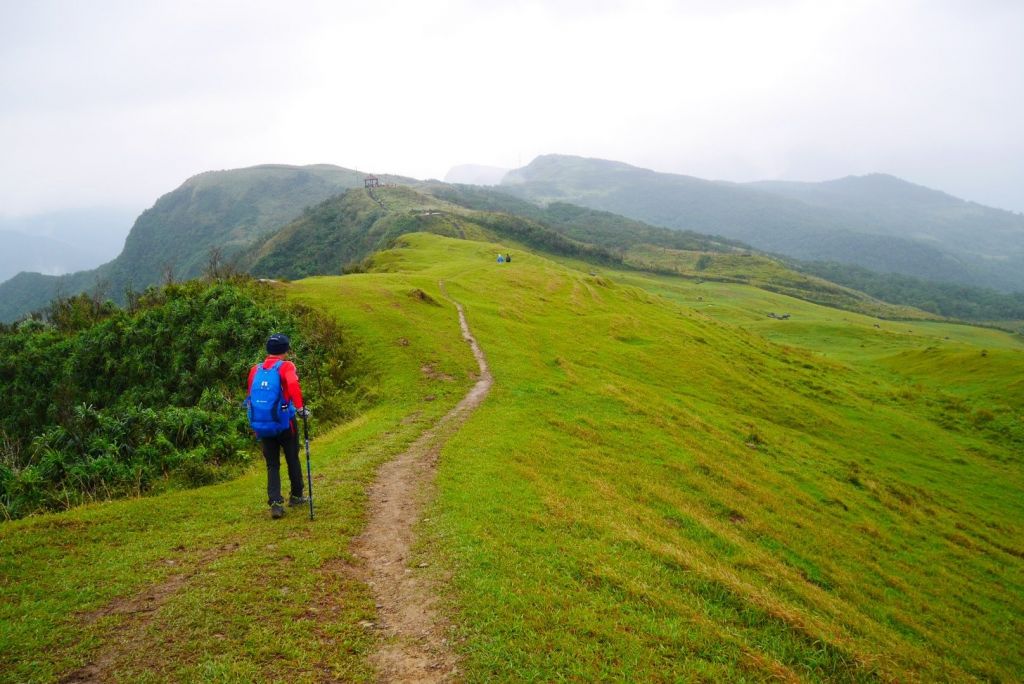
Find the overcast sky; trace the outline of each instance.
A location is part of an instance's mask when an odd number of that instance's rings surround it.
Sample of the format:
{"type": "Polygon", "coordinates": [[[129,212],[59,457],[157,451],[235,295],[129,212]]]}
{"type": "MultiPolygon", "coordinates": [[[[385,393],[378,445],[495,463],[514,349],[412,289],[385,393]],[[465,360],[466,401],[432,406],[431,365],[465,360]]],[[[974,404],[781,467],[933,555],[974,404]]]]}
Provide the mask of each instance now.
{"type": "Polygon", "coordinates": [[[273,2],[200,0],[59,2],[0,0],[0,217],[80,206],[121,205],[142,210],[196,172],[270,162],[329,163],[376,172],[443,178],[451,166],[468,162],[514,168],[543,153],[565,153],[614,159],[667,172],[738,181],[765,179],[821,180],[878,170],[1001,208],[1024,211],[1024,1],[1014,0],[777,0],[494,2],[453,1],[273,2]]]}

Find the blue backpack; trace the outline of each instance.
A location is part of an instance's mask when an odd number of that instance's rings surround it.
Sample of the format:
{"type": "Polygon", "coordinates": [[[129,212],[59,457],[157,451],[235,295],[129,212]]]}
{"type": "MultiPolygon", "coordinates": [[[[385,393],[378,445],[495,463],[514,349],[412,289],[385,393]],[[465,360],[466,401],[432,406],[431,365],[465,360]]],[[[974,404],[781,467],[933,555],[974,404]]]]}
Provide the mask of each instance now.
{"type": "Polygon", "coordinates": [[[256,435],[261,438],[275,436],[290,428],[290,422],[295,413],[294,406],[290,403],[284,405],[279,368],[284,361],[278,361],[272,366],[266,369],[261,364],[257,367],[246,402],[249,422],[256,435]]]}

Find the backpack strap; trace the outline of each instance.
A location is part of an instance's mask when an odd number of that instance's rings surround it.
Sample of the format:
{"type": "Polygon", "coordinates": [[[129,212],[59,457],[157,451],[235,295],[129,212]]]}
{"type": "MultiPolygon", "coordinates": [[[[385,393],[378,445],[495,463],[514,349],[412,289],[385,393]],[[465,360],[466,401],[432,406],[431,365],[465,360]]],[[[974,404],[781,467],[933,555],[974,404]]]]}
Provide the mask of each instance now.
{"type": "MultiPolygon", "coordinates": [[[[275,371],[278,375],[278,399],[271,408],[271,414],[274,421],[277,421],[280,410],[280,399],[283,398],[283,384],[279,369],[284,360],[278,360],[269,368],[263,368],[263,370],[275,371]]],[[[262,369],[262,364],[258,364],[259,365],[262,369]]]]}
{"type": "Polygon", "coordinates": [[[269,370],[273,370],[278,374],[279,400],[276,404],[274,410],[275,420],[280,411],[281,405],[283,404],[285,385],[283,376],[281,374],[280,368],[283,364],[285,360],[281,359],[273,364],[269,370]]]}

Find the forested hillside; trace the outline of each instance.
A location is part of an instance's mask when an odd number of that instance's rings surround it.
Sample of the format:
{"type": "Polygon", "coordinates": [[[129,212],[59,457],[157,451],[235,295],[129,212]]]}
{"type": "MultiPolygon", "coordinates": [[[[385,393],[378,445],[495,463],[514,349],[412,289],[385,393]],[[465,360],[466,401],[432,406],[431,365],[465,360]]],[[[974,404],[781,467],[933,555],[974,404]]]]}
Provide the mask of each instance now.
{"type": "Polygon", "coordinates": [[[852,265],[833,262],[798,262],[793,267],[827,280],[859,291],[884,301],[908,305],[946,317],[970,321],[1007,323],[1010,329],[1024,331],[1024,292],[1004,293],[986,288],[980,288],[948,283],[939,283],[893,273],[883,274],[852,265]]]}
{"type": "Polygon", "coordinates": [[[311,275],[337,274],[362,268],[361,261],[376,251],[391,246],[396,238],[409,233],[426,231],[451,237],[486,239],[504,238],[555,254],[583,258],[599,263],[622,264],[622,256],[600,246],[575,240],[555,231],[547,224],[525,216],[499,211],[482,211],[472,210],[415,188],[397,186],[368,191],[361,189],[351,190],[305,211],[302,217],[254,247],[239,260],[239,265],[258,276],[278,278],[299,278],[311,275]]]}
{"type": "Polygon", "coordinates": [[[827,184],[735,184],[651,171],[616,162],[548,154],[505,176],[501,188],[518,196],[542,203],[561,201],[609,211],[657,225],[738,239],[760,249],[801,259],[850,263],[881,272],[893,272],[938,282],[950,282],[1007,290],[1024,290],[1024,217],[972,204],[888,177],[845,179],[827,184]]]}
{"type": "Polygon", "coordinates": [[[748,187],[799,200],[807,204],[828,209],[862,223],[866,231],[897,237],[909,237],[928,241],[945,248],[981,257],[999,260],[1011,255],[1024,253],[1024,216],[970,202],[885,174],[869,174],[816,183],[769,181],[743,184],[748,187]]]}
{"type": "Polygon", "coordinates": [[[306,166],[265,165],[241,169],[208,172],[192,177],[175,190],[163,196],[137,219],[118,258],[94,270],[54,277],[25,272],[0,286],[0,321],[9,321],[43,306],[57,295],[67,296],[81,292],[92,292],[122,302],[127,288],[139,290],[156,283],[193,278],[201,274],[215,249],[222,260],[229,260],[266,233],[279,228],[300,214],[303,208],[319,202],[348,188],[363,185],[364,173],[329,165],[306,166]]]}
{"type": "Polygon", "coordinates": [[[561,202],[553,202],[543,206],[515,197],[502,188],[494,189],[468,185],[434,184],[426,184],[421,190],[436,197],[469,209],[508,213],[529,218],[543,223],[553,230],[573,239],[616,250],[625,250],[638,244],[650,244],[675,249],[717,252],[750,250],[749,246],[735,240],[684,230],[675,230],[657,227],[616,214],[561,202]]]}

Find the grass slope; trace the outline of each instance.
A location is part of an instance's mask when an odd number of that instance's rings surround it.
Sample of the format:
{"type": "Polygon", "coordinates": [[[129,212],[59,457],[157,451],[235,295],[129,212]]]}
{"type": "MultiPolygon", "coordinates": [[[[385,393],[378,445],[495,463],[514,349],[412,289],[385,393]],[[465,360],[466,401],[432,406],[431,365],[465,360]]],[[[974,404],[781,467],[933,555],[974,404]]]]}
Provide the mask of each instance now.
{"type": "Polygon", "coordinates": [[[361,262],[372,253],[390,246],[400,236],[415,232],[426,232],[464,239],[486,240],[509,239],[521,248],[534,247],[554,253],[588,259],[601,263],[621,263],[621,259],[602,247],[578,242],[529,217],[500,212],[476,210],[451,203],[442,198],[407,187],[386,187],[374,190],[354,189],[306,210],[301,217],[255,246],[240,259],[240,266],[257,276],[292,279],[318,274],[338,274],[348,270],[362,270],[361,262]]]}
{"type": "Polygon", "coordinates": [[[543,209],[501,193],[470,187],[431,183],[415,189],[407,187],[380,188],[372,193],[356,188],[305,210],[302,217],[253,247],[241,260],[240,265],[257,276],[290,279],[361,269],[360,261],[377,250],[390,246],[399,236],[413,232],[427,232],[452,237],[505,242],[517,249],[538,249],[561,258],[585,259],[592,263],[671,273],[692,277],[744,283],[807,300],[888,318],[924,318],[925,314],[912,308],[891,305],[815,277],[801,274],[766,256],[753,254],[744,246],[708,236],[651,227],[616,215],[558,203],[543,209]]]}
{"type": "Polygon", "coordinates": [[[1024,620],[1024,563],[1021,454],[1024,449],[1024,349],[1018,336],[938,322],[885,322],[741,285],[608,270],[594,274],[516,248],[513,264],[494,264],[496,245],[413,233],[373,259],[371,273],[288,284],[291,295],[326,308],[344,321],[379,374],[365,382],[377,408],[314,443],[320,520],[309,526],[300,513],[272,526],[261,507],[261,467],[239,481],[192,492],[98,506],[20,521],[0,527],[0,670],[3,681],[52,680],[95,658],[107,642],[127,641],[114,670],[130,680],[369,679],[365,658],[372,641],[358,621],[374,619],[366,589],[334,572],[363,519],[363,491],[375,467],[454,402],[471,381],[472,359],[459,337],[452,307],[433,305],[439,279],[462,304],[496,378],[493,392],[442,452],[437,499],[422,526],[422,555],[450,584],[449,605],[466,680],[824,681],[1018,679],[1024,665],[1016,639],[1024,620]],[[175,573],[179,567],[198,570],[143,617],[101,609],[175,573]],[[788,311],[790,320],[768,319],[764,311],[788,311]],[[446,383],[427,363],[457,379],[446,383]],[[118,629],[142,619],[145,630],[118,629]]]}
{"type": "Polygon", "coordinates": [[[248,475],[230,483],[148,498],[84,506],[67,513],[35,516],[0,527],[0,682],[56,681],[88,663],[104,660],[117,681],[320,681],[326,678],[367,682],[374,679],[365,659],[374,638],[359,622],[374,619],[374,604],[367,588],[344,576],[348,542],[362,527],[366,487],[377,465],[406,447],[422,429],[452,406],[470,384],[475,363],[461,339],[454,307],[426,303],[408,293],[427,281],[403,274],[309,281],[289,288],[289,295],[338,315],[361,346],[366,364],[377,371],[362,380],[367,397],[380,399],[373,410],[325,435],[316,435],[312,445],[317,520],[311,524],[302,508],[273,523],[266,517],[264,469],[260,458],[248,475]],[[422,371],[430,363],[437,374],[422,371]],[[437,379],[444,373],[455,381],[437,379]]]}
{"type": "Polygon", "coordinates": [[[455,567],[454,588],[470,679],[511,679],[759,680],[782,676],[811,680],[1013,678],[1022,666],[1021,653],[1005,635],[1017,633],[1024,611],[1020,534],[1021,387],[1006,381],[971,391],[949,382],[969,356],[993,378],[1019,378],[1024,358],[1019,341],[1001,333],[936,323],[894,325],[736,285],[703,285],[642,276],[589,276],[528,255],[501,270],[486,262],[487,249],[446,243],[442,253],[425,238],[409,239],[415,248],[390,254],[418,270],[429,264],[466,308],[496,377],[493,393],[443,454],[440,494],[429,527],[455,567]],[[793,310],[789,322],[766,319],[765,310],[793,310]],[[991,430],[976,418],[987,410],[1002,427],[991,430]],[[929,361],[913,367],[903,361],[906,354],[929,361]]]}
{"type": "Polygon", "coordinates": [[[697,280],[741,283],[823,305],[891,319],[924,319],[930,315],[910,307],[894,305],[870,297],[859,291],[844,287],[820,278],[800,273],[782,265],[778,260],[750,252],[714,253],[668,249],[652,245],[639,244],[630,249],[624,254],[626,264],[654,272],[669,272],[697,280]]]}
{"type": "MultiPolygon", "coordinates": [[[[891,318],[919,318],[921,312],[908,309],[914,307],[945,317],[994,324],[1015,331],[1021,324],[1013,322],[1024,317],[1024,294],[1004,294],[992,290],[931,281],[892,273],[880,273],[850,264],[831,262],[801,262],[791,259],[767,258],[742,243],[679,229],[659,228],[615,214],[560,202],[539,206],[496,189],[425,182],[418,189],[468,208],[507,212],[531,218],[572,239],[594,244],[624,254],[628,263],[643,268],[756,284],[766,289],[828,305],[891,318]],[[705,252],[709,261],[717,254],[755,257],[747,261],[714,258],[714,269],[694,268],[705,252]],[[880,305],[880,301],[895,304],[895,309],[880,305]]],[[[924,211],[937,194],[945,210],[969,203],[891,178],[884,178],[878,193],[884,198],[887,183],[897,186],[882,211],[871,214],[871,221],[909,220],[899,207],[921,205],[915,219],[925,226],[943,222],[941,212],[924,211]],[[914,200],[918,192],[926,196],[923,202],[914,200]],[[908,195],[905,186],[916,190],[908,195]]],[[[833,186],[862,188],[863,192],[845,197],[845,203],[832,209],[846,211],[852,204],[870,205],[872,187],[875,176],[820,184],[795,184],[811,188],[833,186]]],[[[1013,239],[1008,229],[994,239],[994,243],[1009,244],[1013,239]]],[[[963,236],[964,225],[951,228],[963,236]]]]}
{"type": "Polygon", "coordinates": [[[429,183],[421,185],[421,190],[441,199],[467,208],[485,211],[510,213],[533,219],[570,238],[617,250],[624,250],[639,243],[652,244],[675,249],[721,252],[750,250],[747,245],[720,237],[701,234],[690,231],[661,228],[608,212],[560,202],[540,206],[498,190],[473,186],[429,183]]]}

